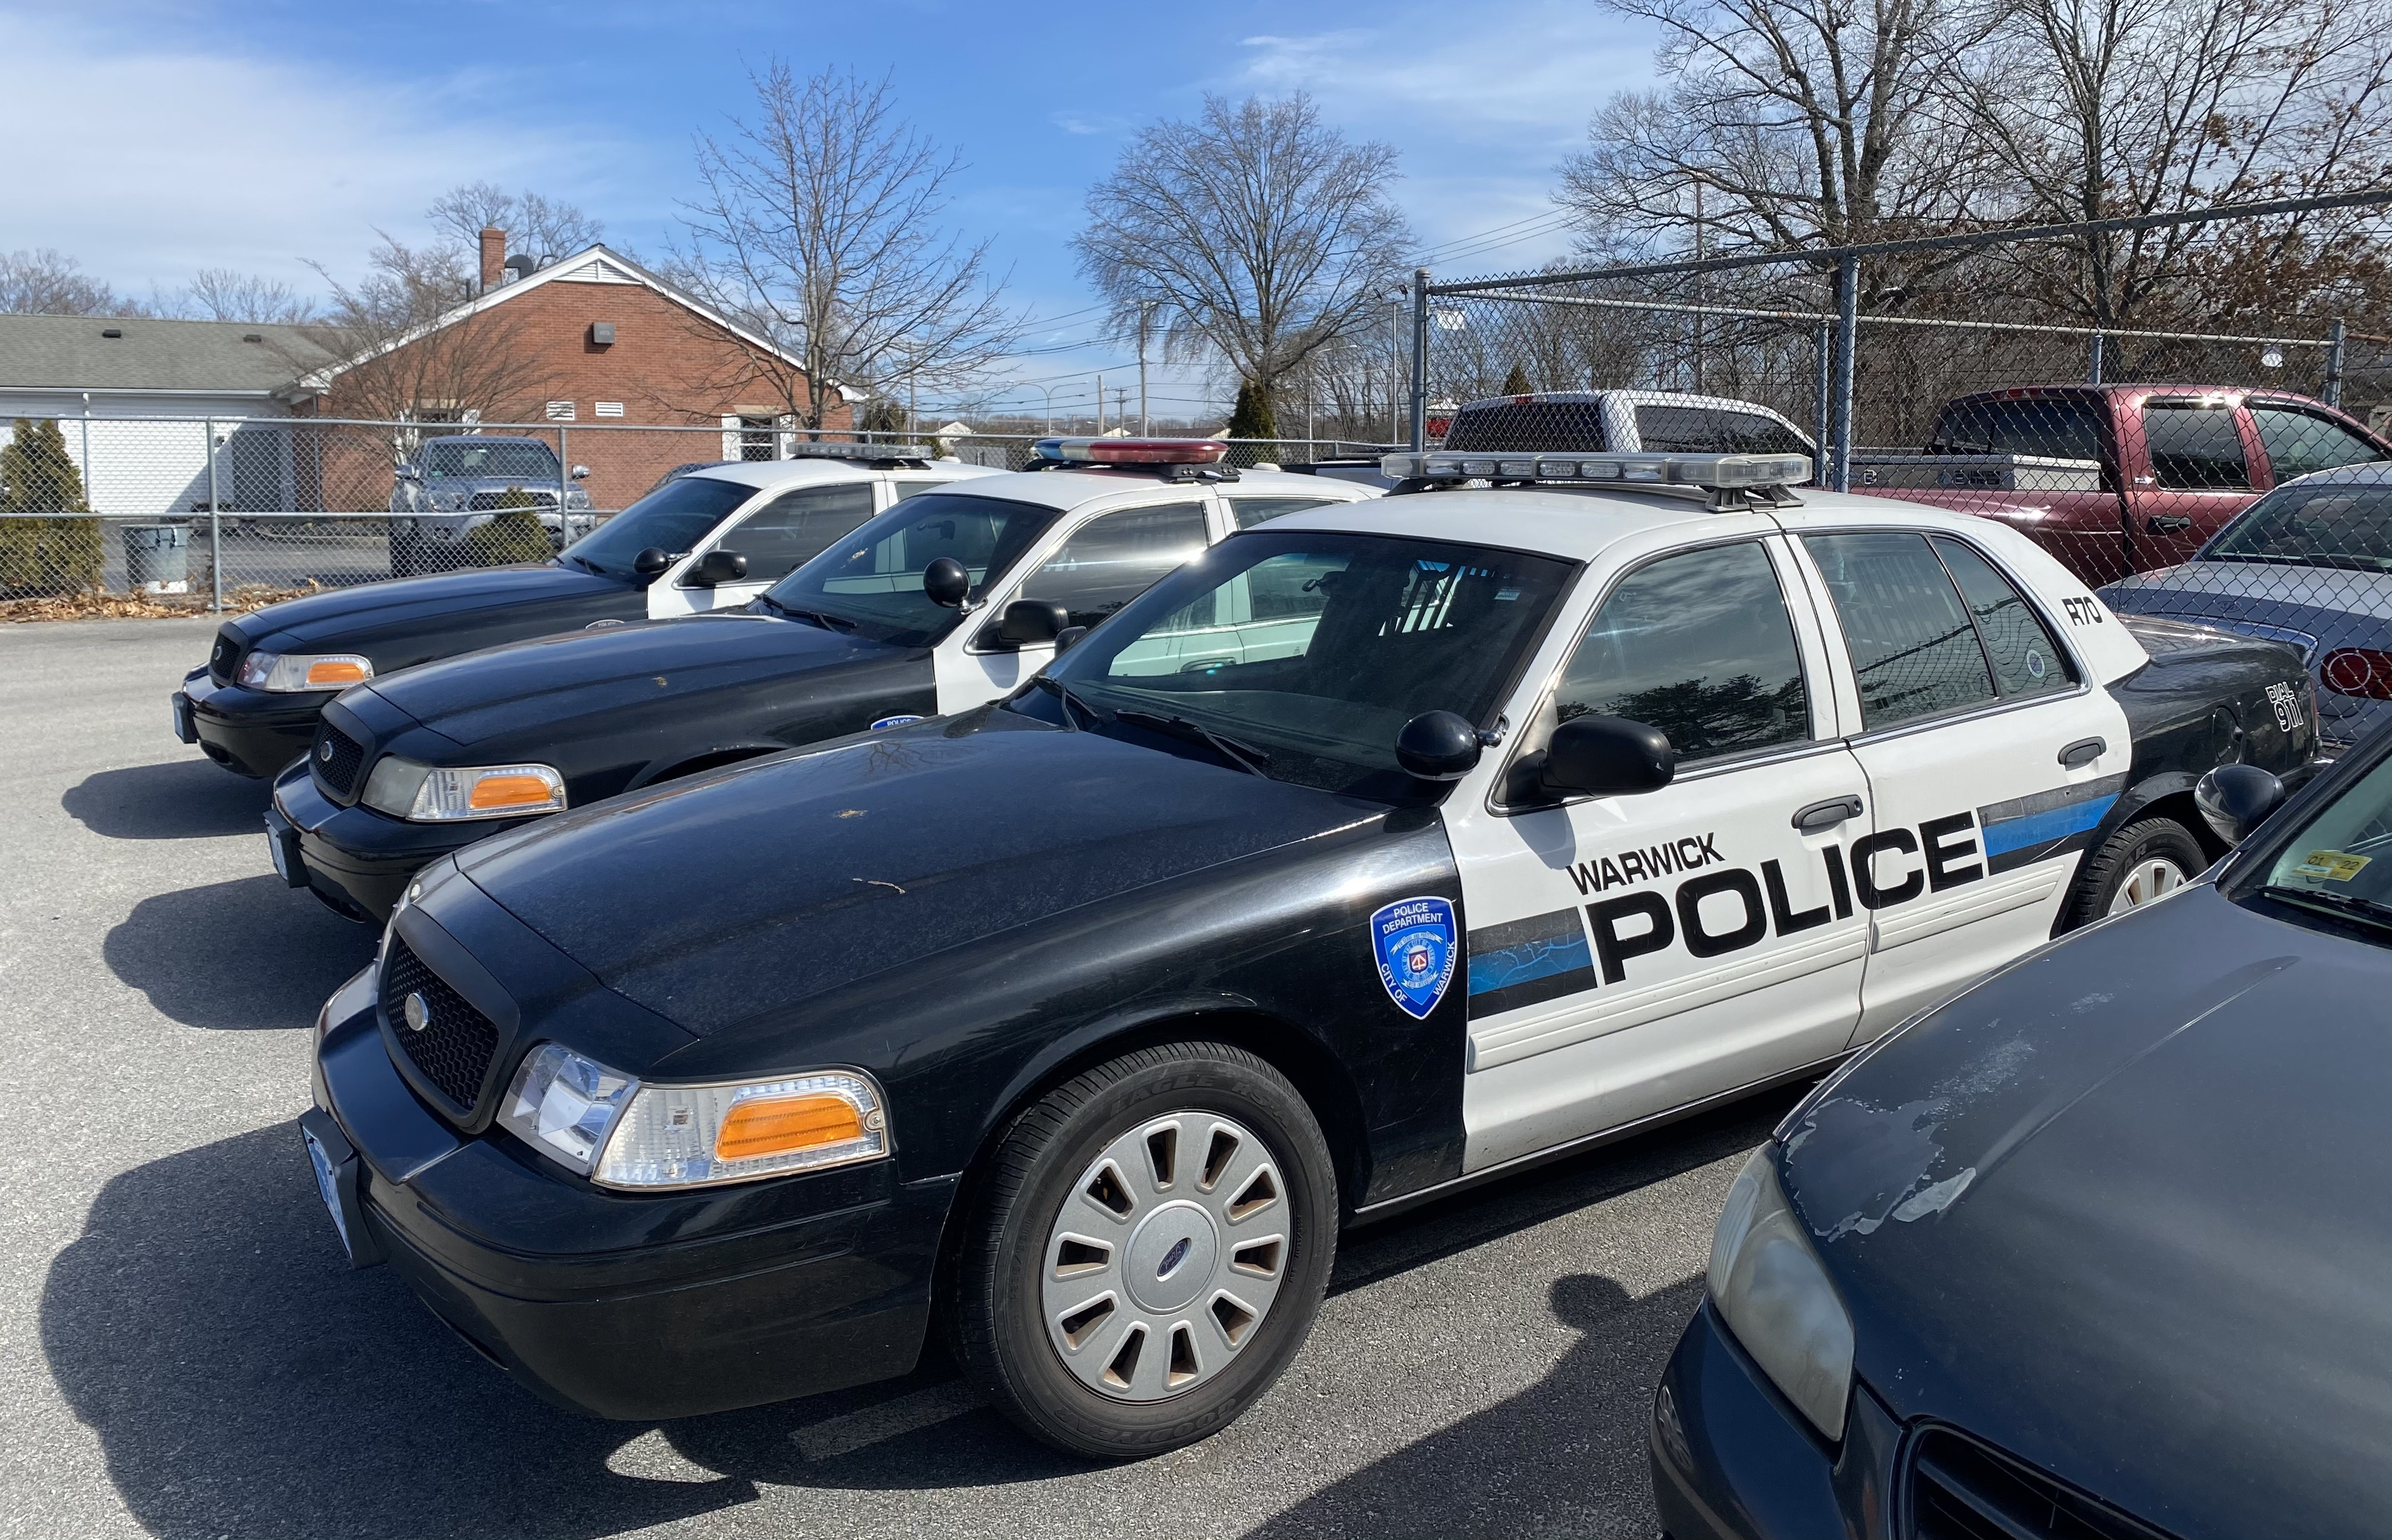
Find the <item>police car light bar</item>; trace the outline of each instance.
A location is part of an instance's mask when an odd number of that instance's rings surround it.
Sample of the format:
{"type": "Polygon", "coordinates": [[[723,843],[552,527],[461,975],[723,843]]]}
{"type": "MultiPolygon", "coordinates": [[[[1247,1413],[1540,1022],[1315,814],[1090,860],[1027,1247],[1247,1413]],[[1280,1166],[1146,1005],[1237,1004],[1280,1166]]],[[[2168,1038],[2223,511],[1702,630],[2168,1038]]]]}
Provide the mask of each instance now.
{"type": "Polygon", "coordinates": [[[1437,451],[1391,454],[1383,458],[1382,472],[1396,481],[1453,481],[1479,479],[1527,482],[1642,484],[1718,491],[1791,486],[1809,481],[1814,472],[1810,457],[1791,454],[1613,454],[1509,455],[1437,451]]]}
{"type": "Polygon", "coordinates": [[[800,442],[787,446],[781,457],[786,459],[821,458],[874,460],[906,459],[930,459],[937,457],[933,446],[922,444],[890,444],[800,442]]]}
{"type": "Polygon", "coordinates": [[[1206,465],[1220,462],[1228,451],[1223,441],[1146,438],[1055,437],[1042,439],[1034,444],[1033,454],[1044,460],[1072,463],[1167,465],[1206,465]]]}

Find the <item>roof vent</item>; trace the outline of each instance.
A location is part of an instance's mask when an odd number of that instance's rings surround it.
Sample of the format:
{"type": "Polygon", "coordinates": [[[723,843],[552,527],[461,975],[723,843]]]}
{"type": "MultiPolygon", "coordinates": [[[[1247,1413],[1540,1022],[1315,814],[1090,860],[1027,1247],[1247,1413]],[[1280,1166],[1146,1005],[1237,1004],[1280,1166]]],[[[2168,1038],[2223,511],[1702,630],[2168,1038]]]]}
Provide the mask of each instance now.
{"type": "Polygon", "coordinates": [[[124,335],[121,328],[102,328],[100,334],[103,338],[113,339],[120,339],[124,335]]]}
{"type": "Polygon", "coordinates": [[[264,340],[262,334],[254,332],[244,334],[241,340],[247,343],[262,343],[264,340]]]}
{"type": "Polygon", "coordinates": [[[508,255],[503,265],[503,272],[514,277],[502,277],[501,282],[511,282],[528,277],[538,269],[538,263],[532,255],[521,252],[508,255]]]}

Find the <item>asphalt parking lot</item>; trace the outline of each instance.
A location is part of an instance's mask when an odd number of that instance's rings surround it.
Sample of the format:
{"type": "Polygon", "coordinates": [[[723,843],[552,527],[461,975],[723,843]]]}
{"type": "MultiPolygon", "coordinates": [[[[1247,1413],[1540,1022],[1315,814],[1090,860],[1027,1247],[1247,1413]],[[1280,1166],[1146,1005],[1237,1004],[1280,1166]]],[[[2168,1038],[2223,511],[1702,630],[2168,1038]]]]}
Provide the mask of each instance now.
{"type": "Polygon", "coordinates": [[[266,793],[172,740],[165,697],[206,649],[207,622],[135,620],[0,627],[0,1094],[10,1154],[0,1186],[0,1534],[229,1537],[725,1535],[1651,1535],[1643,1433],[1656,1375],[1697,1299],[1713,1216],[1739,1161],[1792,1099],[1783,1093],[1348,1236],[1319,1326],[1289,1376],[1242,1420],[1206,1443],[1138,1466],[1098,1468],[1046,1451],[985,1409],[934,1355],[907,1380],[774,1407],[656,1426],[578,1420],[516,1389],[434,1321],[387,1269],[350,1274],[316,1196],[293,1122],[307,1102],[307,1030],[320,1000],[369,958],[374,938],[273,877],[259,821],[266,793]]]}

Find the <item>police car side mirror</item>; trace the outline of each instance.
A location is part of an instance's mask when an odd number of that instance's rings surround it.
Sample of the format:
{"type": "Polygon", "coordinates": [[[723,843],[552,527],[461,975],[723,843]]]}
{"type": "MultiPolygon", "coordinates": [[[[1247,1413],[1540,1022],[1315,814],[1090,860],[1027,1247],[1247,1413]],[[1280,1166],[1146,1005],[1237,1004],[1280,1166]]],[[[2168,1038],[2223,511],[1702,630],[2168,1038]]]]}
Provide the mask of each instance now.
{"type": "Polygon", "coordinates": [[[1477,730],[1465,718],[1451,711],[1434,710],[1417,715],[1405,723],[1396,738],[1396,755],[1399,767],[1417,779],[1439,782],[1460,779],[1478,762],[1482,746],[1477,730]]]}
{"type": "Polygon", "coordinates": [[[1083,626],[1070,626],[1058,633],[1055,639],[1056,654],[1060,655],[1076,644],[1086,637],[1089,628],[1083,626]]]}
{"type": "Polygon", "coordinates": [[[1020,599],[1007,605],[998,623],[999,641],[1013,646],[1038,645],[1055,641],[1069,626],[1069,615],[1064,605],[1058,602],[1020,599]]]}
{"type": "Polygon", "coordinates": [[[745,578],[748,563],[744,554],[718,549],[708,552],[699,559],[685,579],[690,587],[708,588],[745,578]]]}
{"type": "Polygon", "coordinates": [[[928,563],[923,573],[922,585],[925,593],[935,604],[948,608],[961,608],[969,594],[971,584],[968,571],[961,563],[951,557],[940,557],[928,563]]]}
{"type": "Polygon", "coordinates": [[[650,547],[640,550],[633,559],[632,569],[636,575],[646,577],[655,577],[671,567],[673,557],[661,548],[650,547]]]}
{"type": "Polygon", "coordinates": [[[2286,800],[2286,791],[2279,777],[2254,765],[2229,764],[2214,768],[2202,776],[2195,788],[2195,802],[2205,822],[2224,842],[2239,845],[2286,800]]]}
{"type": "Polygon", "coordinates": [[[1663,788],[1673,780],[1677,754],[1663,732],[1646,724],[1611,716],[1592,715],[1573,718],[1556,727],[1546,746],[1539,779],[1545,789],[1561,794],[1601,796],[1635,795],[1663,788]]]}

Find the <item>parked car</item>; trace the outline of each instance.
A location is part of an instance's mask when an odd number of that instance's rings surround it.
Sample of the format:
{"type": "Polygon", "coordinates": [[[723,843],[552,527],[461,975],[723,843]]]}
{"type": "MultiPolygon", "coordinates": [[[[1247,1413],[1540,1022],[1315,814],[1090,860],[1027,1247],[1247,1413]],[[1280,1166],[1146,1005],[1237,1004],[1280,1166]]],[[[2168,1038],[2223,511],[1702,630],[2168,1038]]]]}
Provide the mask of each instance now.
{"type": "Polygon", "coordinates": [[[1882,490],[1907,500],[1940,504],[2008,523],[2033,537],[2091,586],[2182,562],[2266,490],[2317,471],[2392,457],[2392,446],[2334,408],[2297,395],[2197,385],[2109,385],[2056,384],[1980,393],[1956,398],[1943,408],[1926,447],[1915,456],[1856,451],[1852,463],[1853,490],[1882,490]]]}
{"type": "Polygon", "coordinates": [[[870,459],[824,453],[790,460],[726,463],[673,482],[616,516],[550,562],[376,583],[285,601],[221,625],[205,665],[188,674],[171,700],[175,734],[237,774],[270,778],[309,749],[322,707],[347,686],[418,664],[502,642],[604,624],[741,605],[834,539],[906,495],[988,471],[876,454],[870,459]]]}
{"type": "Polygon", "coordinates": [[[740,610],[558,635],[464,654],[355,685],[324,708],[315,749],[279,777],[266,822],[280,871],[345,914],[380,924],[423,864],[525,821],[780,749],[967,709],[1008,692],[1053,656],[1060,633],[1093,625],[1228,533],[1284,513],[1375,496],[1367,489],[1293,476],[1212,469],[1227,451],[1219,442],[1123,440],[1048,440],[1051,470],[984,475],[911,497],[851,532],[740,610]],[[938,602],[923,590],[926,571],[939,561],[961,562],[970,589],[956,603],[938,602]],[[1069,460],[1073,451],[1141,458],[1118,464],[1069,460]]]}
{"type": "Polygon", "coordinates": [[[2100,596],[2120,614],[2184,617],[2300,647],[2313,679],[2323,750],[2337,755],[2392,715],[2392,464],[2374,462],[2311,474],[2270,492],[2204,544],[2190,562],[2123,579],[2101,589],[2100,596]]]}
{"type": "Polygon", "coordinates": [[[575,465],[568,475],[551,445],[536,438],[474,434],[424,439],[412,459],[396,465],[390,500],[389,546],[392,576],[402,576],[484,563],[474,560],[471,536],[507,508],[526,507],[538,517],[553,550],[588,533],[597,523],[587,492],[568,483],[587,478],[588,467],[575,465]]]}
{"type": "Polygon", "coordinates": [[[2387,1095],[2383,1003],[2392,985],[2392,733],[2378,731],[2288,806],[2262,771],[2226,766],[2204,780],[2204,807],[2242,847],[2216,874],[2024,960],[1908,1025],[1811,1094],[1736,1179],[1717,1229],[1704,1303],[1674,1352],[1656,1395],[1650,1461],[1663,1527],[1675,1540],[1836,1534],[2080,1537],[2094,1540],[2392,1534],[2392,1336],[2384,1329],[2383,1287],[2392,1239],[2381,1197],[2392,1174],[2382,1130],[2387,1095]]]}
{"type": "Polygon", "coordinates": [[[648,490],[652,494],[672,481],[698,471],[710,469],[727,462],[721,460],[685,462],[669,469],[648,490]]]}
{"type": "MultiPolygon", "coordinates": [[[[1574,454],[1531,458],[1528,487],[1469,490],[1468,455],[1398,456],[1398,480],[1431,489],[1286,514],[1232,536],[1127,603],[997,704],[759,759],[537,821],[427,866],[393,918],[379,959],[324,1009],[307,1148],[353,1262],[393,1262],[432,1309],[530,1386],[585,1411],[646,1419],[747,1405],[906,1373],[935,1321],[997,1406],[1042,1438],[1086,1456],[1145,1456],[1206,1436],[1260,1396],[1304,1341],[1346,1220],[1372,1217],[1824,1065],[1982,972],[2031,950],[2112,877],[2086,857],[2207,760],[2147,763],[2132,684],[2158,670],[2132,632],[2035,546],[2000,524],[1877,498],[1787,492],[1812,471],[1800,457],[1574,454]]],[[[829,615],[897,619],[964,598],[962,573],[838,559],[800,574],[829,615]]],[[[2291,650],[2211,631],[2223,652],[2164,727],[2298,675],[2291,650]]],[[[2308,747],[2302,730],[2251,734],[2251,757],[2289,770],[2308,747]]]]}

